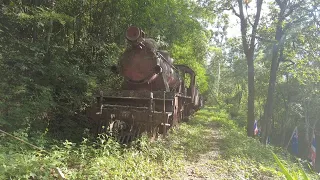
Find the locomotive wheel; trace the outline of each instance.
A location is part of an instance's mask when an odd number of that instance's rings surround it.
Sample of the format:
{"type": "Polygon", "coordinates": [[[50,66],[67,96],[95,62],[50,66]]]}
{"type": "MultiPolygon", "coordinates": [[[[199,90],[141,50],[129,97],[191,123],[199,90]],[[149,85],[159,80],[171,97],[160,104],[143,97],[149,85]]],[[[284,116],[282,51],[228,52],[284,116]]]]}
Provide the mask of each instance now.
{"type": "Polygon", "coordinates": [[[108,129],[109,125],[108,122],[101,119],[100,119],[96,122],[95,127],[95,133],[96,135],[104,133],[108,133],[108,129]]]}
{"type": "Polygon", "coordinates": [[[111,123],[109,127],[111,135],[116,138],[117,141],[122,144],[127,144],[135,140],[141,136],[143,131],[144,132],[148,132],[147,133],[151,141],[153,141],[157,140],[160,133],[160,130],[163,130],[163,126],[161,125],[155,127],[153,126],[146,127],[146,126],[141,124],[139,125],[135,124],[135,125],[127,123],[123,121],[119,120],[116,120],[111,123]]]}
{"type": "Polygon", "coordinates": [[[189,121],[188,112],[187,114],[188,109],[187,108],[183,110],[185,111],[182,112],[182,121],[184,122],[188,122],[189,121]]]}
{"type": "Polygon", "coordinates": [[[164,136],[166,136],[166,135],[168,132],[170,128],[174,126],[173,121],[173,117],[171,114],[168,118],[167,122],[164,124],[162,124],[158,125],[158,134],[160,134],[164,136]],[[171,126],[166,126],[165,124],[169,124],[171,126]]]}
{"type": "Polygon", "coordinates": [[[140,136],[140,129],[133,129],[130,131],[121,131],[117,136],[118,142],[122,144],[127,144],[133,141],[140,136]]]}
{"type": "Polygon", "coordinates": [[[141,134],[140,135],[141,126],[133,125],[120,120],[117,120],[110,124],[112,125],[111,129],[112,135],[116,138],[119,143],[123,144],[127,144],[131,142],[140,136],[141,134]]]}
{"type": "Polygon", "coordinates": [[[126,130],[127,126],[128,126],[124,121],[116,120],[114,121],[110,124],[110,128],[111,132],[117,134],[122,131],[125,130],[126,130]]]}
{"type": "Polygon", "coordinates": [[[150,139],[152,141],[156,141],[158,138],[159,133],[159,129],[162,129],[158,127],[160,126],[158,126],[156,127],[151,128],[150,139]]]}

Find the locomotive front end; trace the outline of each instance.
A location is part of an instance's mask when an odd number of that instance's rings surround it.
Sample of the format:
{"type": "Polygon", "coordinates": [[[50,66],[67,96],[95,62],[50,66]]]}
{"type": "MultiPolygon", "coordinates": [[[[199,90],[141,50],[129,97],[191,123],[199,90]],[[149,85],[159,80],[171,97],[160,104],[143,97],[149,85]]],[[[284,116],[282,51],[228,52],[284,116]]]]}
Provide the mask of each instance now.
{"type": "Polygon", "coordinates": [[[124,84],[123,88],[127,90],[162,90],[169,91],[176,88],[180,85],[180,81],[179,76],[176,70],[172,64],[172,60],[166,51],[158,51],[158,46],[156,42],[152,39],[144,37],[144,32],[135,26],[132,26],[127,29],[126,36],[129,46],[123,54],[120,59],[119,64],[120,73],[126,80],[124,84]]]}

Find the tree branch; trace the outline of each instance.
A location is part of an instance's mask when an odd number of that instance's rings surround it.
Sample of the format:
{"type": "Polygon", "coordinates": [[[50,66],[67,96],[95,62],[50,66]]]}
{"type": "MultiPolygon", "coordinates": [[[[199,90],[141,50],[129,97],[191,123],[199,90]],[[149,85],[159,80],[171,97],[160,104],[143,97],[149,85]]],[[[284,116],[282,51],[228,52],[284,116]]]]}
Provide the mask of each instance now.
{"type": "MultiPolygon", "coordinates": [[[[257,32],[257,28],[259,23],[262,7],[262,4],[263,0],[257,0],[257,9],[255,17],[255,19],[254,23],[252,27],[252,35],[254,35],[255,36],[257,32]]],[[[250,47],[254,46],[255,42],[255,37],[253,37],[251,38],[250,47]]],[[[251,50],[253,50],[252,48],[251,50]]]]}
{"type": "Polygon", "coordinates": [[[238,14],[240,19],[241,33],[242,43],[245,55],[247,56],[245,57],[248,57],[249,51],[250,50],[247,40],[247,21],[244,16],[243,7],[243,5],[242,0],[238,0],[239,14],[238,14]]]}
{"type": "Polygon", "coordinates": [[[283,5],[283,1],[282,3],[281,0],[275,0],[279,7],[282,9],[283,5]]]}
{"type": "Polygon", "coordinates": [[[248,6],[246,6],[246,8],[247,18],[249,23],[253,28],[253,25],[250,20],[249,15],[247,9],[248,6]]]}
{"type": "Polygon", "coordinates": [[[284,67],[288,67],[296,64],[295,62],[289,59],[284,59],[286,60],[281,61],[282,63],[286,62],[290,62],[290,64],[289,64],[284,67]]]}
{"type": "Polygon", "coordinates": [[[295,9],[296,10],[299,6],[300,7],[303,2],[304,1],[302,1],[298,2],[298,3],[293,5],[290,7],[288,12],[287,13],[286,12],[284,16],[285,18],[291,15],[295,9]]]}
{"type": "Polygon", "coordinates": [[[253,34],[249,35],[250,36],[255,38],[259,40],[271,43],[275,43],[277,41],[274,40],[266,39],[262,37],[255,35],[251,35],[253,34]]]}
{"type": "Polygon", "coordinates": [[[230,8],[226,8],[222,7],[224,8],[218,8],[214,10],[212,10],[212,12],[217,13],[221,13],[223,11],[227,11],[232,10],[231,6],[230,8]]]}
{"type": "Polygon", "coordinates": [[[231,9],[232,7],[232,11],[237,17],[241,18],[240,14],[236,12],[236,11],[232,5],[231,9]]]}
{"type": "Polygon", "coordinates": [[[283,29],[283,31],[287,31],[289,29],[294,25],[302,22],[306,20],[306,18],[300,18],[300,19],[293,21],[287,24],[286,25],[283,29]]]}

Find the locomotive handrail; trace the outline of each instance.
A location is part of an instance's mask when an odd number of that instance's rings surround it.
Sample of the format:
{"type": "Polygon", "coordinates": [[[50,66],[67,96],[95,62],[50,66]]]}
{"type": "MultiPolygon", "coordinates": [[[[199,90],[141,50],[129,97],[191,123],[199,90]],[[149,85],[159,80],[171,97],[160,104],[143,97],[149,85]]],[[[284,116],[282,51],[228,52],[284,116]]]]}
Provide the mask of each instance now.
{"type": "Polygon", "coordinates": [[[149,108],[148,107],[144,107],[130,106],[119,105],[115,105],[103,104],[102,106],[102,110],[104,107],[108,107],[121,108],[130,108],[137,109],[148,110],[149,108]]]}
{"type": "MultiPolygon", "coordinates": [[[[101,97],[101,96],[105,98],[112,98],[116,97],[121,98],[144,98],[149,99],[150,97],[150,91],[137,91],[131,90],[113,91],[107,91],[105,92],[100,89],[100,92],[95,93],[97,98],[101,97]],[[105,93],[101,93],[101,91],[103,91],[105,93]]],[[[163,97],[163,91],[153,91],[153,96],[155,99],[158,98],[162,99],[163,97]]],[[[174,92],[166,92],[166,97],[174,98],[174,92]]]]}
{"type": "Polygon", "coordinates": [[[174,70],[178,70],[175,66],[164,57],[163,56],[160,52],[161,51],[156,51],[156,54],[170,65],[170,68],[171,66],[174,70]]]}
{"type": "MultiPolygon", "coordinates": [[[[137,99],[142,100],[150,100],[150,98],[146,98],[132,97],[125,97],[121,96],[123,97],[113,96],[102,96],[105,98],[118,99],[116,98],[123,99],[130,99],[135,100],[137,99]]],[[[152,98],[155,100],[163,100],[163,98],[152,98]]],[[[173,98],[166,98],[166,100],[173,100],[173,98]]]]}

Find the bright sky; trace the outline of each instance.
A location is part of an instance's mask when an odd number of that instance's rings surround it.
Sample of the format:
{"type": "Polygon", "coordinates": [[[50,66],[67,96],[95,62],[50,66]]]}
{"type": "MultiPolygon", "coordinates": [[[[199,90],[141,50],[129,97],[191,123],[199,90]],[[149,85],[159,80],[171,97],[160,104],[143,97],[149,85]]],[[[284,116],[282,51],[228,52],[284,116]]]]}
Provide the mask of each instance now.
{"type": "MultiPolygon", "coordinates": [[[[227,35],[229,38],[234,37],[239,37],[241,36],[240,27],[240,21],[238,17],[231,12],[233,11],[228,11],[227,13],[229,16],[229,27],[227,31],[228,35],[227,35]]],[[[273,0],[264,0],[262,5],[262,9],[261,16],[264,14],[267,14],[269,10],[268,3],[269,3],[273,0]]],[[[255,14],[256,10],[256,6],[255,1],[251,1],[251,3],[249,3],[248,11],[249,15],[255,14]]],[[[238,8],[236,6],[236,11],[239,12],[238,8]]],[[[246,14],[246,11],[243,12],[246,14]]]]}

